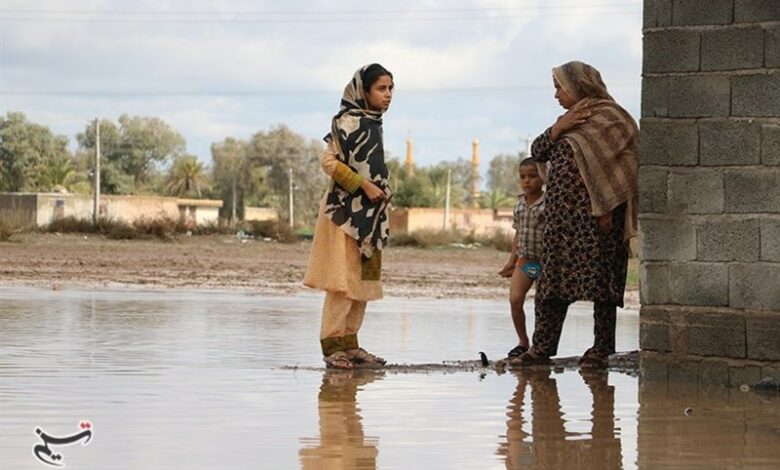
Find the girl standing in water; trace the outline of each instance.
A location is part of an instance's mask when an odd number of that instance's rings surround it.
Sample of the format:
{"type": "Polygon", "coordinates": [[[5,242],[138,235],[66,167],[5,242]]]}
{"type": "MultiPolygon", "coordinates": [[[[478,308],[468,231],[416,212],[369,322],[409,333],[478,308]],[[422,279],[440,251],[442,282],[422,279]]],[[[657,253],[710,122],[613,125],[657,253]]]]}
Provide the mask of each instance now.
{"type": "Polygon", "coordinates": [[[381,65],[375,63],[360,68],[344,89],[339,112],[332,118],[331,131],[325,138],[328,146],[321,157],[322,168],[332,179],[320,206],[308,268],[304,280],[304,285],[326,291],[321,324],[320,341],[326,367],[340,369],[351,369],[356,365],[377,367],[386,364],[385,360],[368,352],[359,346],[357,334],[362,324],[367,302],[382,298],[381,272],[382,250],[387,243],[389,228],[387,204],[391,196],[384,157],[382,133],[382,115],[389,107],[393,93],[393,75],[381,65]]]}

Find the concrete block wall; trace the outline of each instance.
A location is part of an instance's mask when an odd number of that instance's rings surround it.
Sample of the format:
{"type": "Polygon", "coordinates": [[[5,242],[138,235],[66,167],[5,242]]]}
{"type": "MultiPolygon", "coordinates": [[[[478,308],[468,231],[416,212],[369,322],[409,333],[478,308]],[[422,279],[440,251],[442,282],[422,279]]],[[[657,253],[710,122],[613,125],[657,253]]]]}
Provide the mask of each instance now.
{"type": "Polygon", "coordinates": [[[641,278],[640,347],[670,357],[686,356],[695,362],[706,360],[742,361],[754,371],[780,363],[780,0],[644,0],[644,49],[640,148],[640,240],[641,278]]]}

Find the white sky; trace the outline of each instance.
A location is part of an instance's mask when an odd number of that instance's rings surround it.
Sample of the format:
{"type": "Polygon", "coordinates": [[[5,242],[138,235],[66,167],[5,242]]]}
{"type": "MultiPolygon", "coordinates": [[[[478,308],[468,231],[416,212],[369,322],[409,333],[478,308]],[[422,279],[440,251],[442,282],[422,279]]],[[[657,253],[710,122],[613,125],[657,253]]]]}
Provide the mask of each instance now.
{"type": "Polygon", "coordinates": [[[360,65],[378,61],[395,74],[396,91],[391,109],[385,116],[385,148],[395,156],[403,157],[409,132],[415,140],[415,162],[425,164],[471,155],[471,139],[479,138],[483,172],[494,154],[522,150],[525,136],[539,134],[562,112],[553,98],[550,68],[575,58],[597,66],[614,97],[639,119],[641,68],[641,0],[398,0],[391,2],[304,0],[218,0],[0,0],[0,112],[21,111],[30,119],[72,139],[94,117],[116,120],[121,113],[161,117],[185,136],[189,151],[210,163],[210,144],[229,136],[243,138],[282,122],[304,136],[319,139],[328,131],[331,117],[337,110],[342,88],[360,65]]]}

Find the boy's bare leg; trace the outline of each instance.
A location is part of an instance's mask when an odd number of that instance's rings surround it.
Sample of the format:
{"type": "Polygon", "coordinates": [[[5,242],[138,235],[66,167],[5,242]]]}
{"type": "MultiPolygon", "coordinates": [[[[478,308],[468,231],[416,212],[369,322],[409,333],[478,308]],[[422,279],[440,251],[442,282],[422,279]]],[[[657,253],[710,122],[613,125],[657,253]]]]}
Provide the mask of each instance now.
{"type": "Polygon", "coordinates": [[[529,347],[529,340],[526,328],[525,315],[523,306],[528,292],[533,284],[533,280],[528,277],[520,268],[516,268],[512,276],[510,287],[510,304],[513,323],[519,340],[519,344],[526,347],[529,347]]]}

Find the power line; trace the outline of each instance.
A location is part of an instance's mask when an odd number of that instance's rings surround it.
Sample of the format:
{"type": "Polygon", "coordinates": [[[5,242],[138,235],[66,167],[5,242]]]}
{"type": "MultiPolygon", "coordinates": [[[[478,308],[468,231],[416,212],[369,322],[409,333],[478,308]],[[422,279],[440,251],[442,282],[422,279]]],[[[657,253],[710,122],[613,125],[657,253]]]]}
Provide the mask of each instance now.
{"type": "Polygon", "coordinates": [[[386,14],[421,13],[503,12],[520,11],[553,10],[585,8],[594,7],[634,7],[641,6],[641,2],[599,3],[580,3],[573,4],[511,7],[483,7],[461,8],[429,8],[395,9],[355,10],[242,10],[238,11],[210,10],[187,10],[173,11],[151,10],[99,10],[95,9],[87,10],[37,9],[28,9],[0,8],[0,13],[61,14],[94,14],[167,15],[296,15],[304,14],[311,15],[352,14],[364,16],[377,13],[386,14]]]}
{"type": "MultiPolygon", "coordinates": [[[[592,4],[596,10],[581,11],[582,6],[552,7],[547,10],[566,10],[560,13],[524,14],[504,14],[507,12],[520,11],[520,8],[510,9],[413,10],[409,11],[390,10],[365,12],[367,11],[271,12],[172,12],[151,11],[139,12],[125,11],[121,13],[109,11],[82,12],[59,10],[2,10],[0,13],[12,13],[10,17],[6,15],[0,16],[0,22],[7,22],[104,23],[290,23],[337,23],[350,22],[365,23],[388,22],[413,22],[482,21],[487,20],[495,21],[535,18],[597,16],[632,16],[641,14],[638,6],[605,4],[601,5],[592,4]],[[434,13],[457,13],[461,16],[443,15],[430,15],[434,13]],[[200,18],[177,18],[170,15],[183,16],[200,16],[200,18]],[[68,16],[53,17],[44,15],[72,15],[68,16]],[[470,11],[473,13],[466,16],[462,14],[470,11]],[[373,16],[374,13],[387,16],[373,16]],[[419,12],[428,16],[418,16],[419,12]],[[24,16],[13,16],[20,13],[24,16]]],[[[538,8],[534,10],[528,9],[524,11],[545,11],[538,8]]]]}
{"type": "MultiPolygon", "coordinates": [[[[332,90],[188,90],[62,90],[0,90],[0,95],[7,96],[272,96],[337,95],[339,90],[332,90]]],[[[465,93],[492,93],[511,92],[527,90],[550,90],[551,84],[529,84],[527,85],[484,87],[440,88],[420,89],[400,89],[404,93],[428,93],[432,94],[465,93]]],[[[608,88],[638,88],[638,83],[623,82],[611,84],[608,88]]]]}

